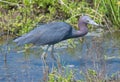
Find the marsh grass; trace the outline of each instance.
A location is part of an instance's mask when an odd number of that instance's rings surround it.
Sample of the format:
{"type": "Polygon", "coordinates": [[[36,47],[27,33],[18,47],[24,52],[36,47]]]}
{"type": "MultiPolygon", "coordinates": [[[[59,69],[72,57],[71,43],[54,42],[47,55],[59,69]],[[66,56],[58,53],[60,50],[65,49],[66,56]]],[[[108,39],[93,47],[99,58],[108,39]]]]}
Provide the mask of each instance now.
{"type": "Polygon", "coordinates": [[[76,28],[77,28],[77,21],[79,17],[80,16],[85,14],[90,16],[100,24],[109,27],[114,26],[117,28],[119,28],[120,18],[120,13],[119,15],[120,9],[119,1],[117,0],[98,0],[88,1],[84,0],[80,1],[74,0],[76,1],[60,0],[59,1],[53,0],[49,0],[45,1],[39,0],[30,0],[32,1],[26,0],[21,1],[17,0],[8,0],[6,1],[0,1],[0,20],[1,30],[3,31],[1,35],[6,33],[7,29],[9,32],[9,34],[20,35],[24,34],[24,33],[28,32],[33,29],[36,25],[40,23],[44,23],[52,21],[58,21],[60,20],[68,22],[76,28]]]}
{"type": "Polygon", "coordinates": [[[119,3],[119,0],[101,0],[102,2],[102,4],[104,8],[106,11],[105,13],[107,17],[111,22],[111,24],[114,24],[112,25],[117,27],[115,28],[119,28],[120,18],[120,5],[116,3],[119,3]]]}

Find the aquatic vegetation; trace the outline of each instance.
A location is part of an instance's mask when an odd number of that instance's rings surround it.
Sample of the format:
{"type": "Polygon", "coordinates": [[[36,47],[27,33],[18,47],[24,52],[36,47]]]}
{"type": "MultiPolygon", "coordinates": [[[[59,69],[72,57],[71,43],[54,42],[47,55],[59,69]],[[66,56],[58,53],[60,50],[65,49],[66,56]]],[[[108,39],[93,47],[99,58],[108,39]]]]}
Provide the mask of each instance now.
{"type": "MultiPolygon", "coordinates": [[[[65,74],[63,73],[57,73],[59,72],[55,71],[54,72],[49,74],[49,81],[47,82],[85,82],[82,80],[75,80],[74,75],[74,71],[70,70],[68,71],[69,70],[65,68],[66,72],[67,71],[65,74]]],[[[64,70],[64,72],[65,72],[65,71],[64,70]]]]}

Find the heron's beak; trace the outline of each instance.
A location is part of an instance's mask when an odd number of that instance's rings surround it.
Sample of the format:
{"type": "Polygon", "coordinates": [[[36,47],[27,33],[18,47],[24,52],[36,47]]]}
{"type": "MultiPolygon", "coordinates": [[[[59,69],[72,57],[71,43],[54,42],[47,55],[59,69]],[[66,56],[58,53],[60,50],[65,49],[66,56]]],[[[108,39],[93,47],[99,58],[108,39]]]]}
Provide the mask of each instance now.
{"type": "Polygon", "coordinates": [[[99,24],[98,24],[92,20],[90,20],[89,23],[90,24],[97,26],[99,26],[99,24]]]}

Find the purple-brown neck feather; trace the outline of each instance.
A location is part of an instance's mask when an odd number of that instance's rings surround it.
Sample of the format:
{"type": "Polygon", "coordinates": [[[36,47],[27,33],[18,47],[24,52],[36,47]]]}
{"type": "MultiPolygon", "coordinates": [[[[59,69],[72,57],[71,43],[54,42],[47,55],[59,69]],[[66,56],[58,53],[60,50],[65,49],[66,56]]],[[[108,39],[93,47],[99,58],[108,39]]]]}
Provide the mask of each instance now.
{"type": "Polygon", "coordinates": [[[81,37],[87,34],[88,32],[87,23],[84,22],[84,21],[80,19],[78,23],[79,30],[77,32],[76,30],[72,32],[72,34],[71,38],[81,37]]]}

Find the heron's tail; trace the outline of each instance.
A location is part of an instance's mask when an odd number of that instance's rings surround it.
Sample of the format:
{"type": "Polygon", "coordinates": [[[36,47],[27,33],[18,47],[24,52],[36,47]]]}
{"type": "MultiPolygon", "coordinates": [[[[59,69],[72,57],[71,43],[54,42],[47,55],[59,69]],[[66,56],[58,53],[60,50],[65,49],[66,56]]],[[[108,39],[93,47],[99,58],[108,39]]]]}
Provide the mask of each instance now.
{"type": "Polygon", "coordinates": [[[27,35],[26,34],[24,35],[19,37],[13,40],[13,42],[17,43],[18,47],[19,46],[26,44],[27,35]]]}

